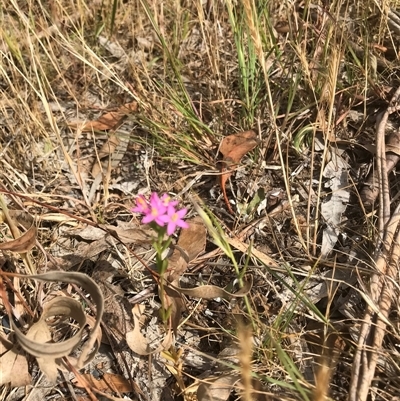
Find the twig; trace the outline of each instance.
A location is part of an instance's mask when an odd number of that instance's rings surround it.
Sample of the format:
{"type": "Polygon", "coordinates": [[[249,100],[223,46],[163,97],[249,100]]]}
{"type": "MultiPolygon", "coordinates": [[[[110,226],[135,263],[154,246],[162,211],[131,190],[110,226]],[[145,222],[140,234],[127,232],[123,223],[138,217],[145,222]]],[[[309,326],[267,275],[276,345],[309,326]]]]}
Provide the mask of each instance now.
{"type": "Polygon", "coordinates": [[[91,386],[84,377],[79,372],[69,361],[68,358],[64,357],[63,360],[66,366],[68,367],[69,371],[73,373],[79,385],[85,389],[91,401],[98,401],[98,398],[94,395],[92,391],[91,386]]]}
{"type": "Polygon", "coordinates": [[[382,345],[395,288],[394,281],[397,276],[397,262],[400,256],[400,233],[396,234],[400,221],[400,204],[390,218],[390,199],[386,164],[384,132],[389,115],[400,108],[396,103],[400,96],[400,86],[395,93],[388,108],[379,123],[376,134],[377,152],[377,169],[380,193],[379,218],[379,234],[375,258],[376,272],[372,275],[370,285],[370,298],[360,330],[358,343],[353,362],[349,396],[349,401],[363,401],[367,399],[375,371],[378,358],[378,352],[382,345]]]}

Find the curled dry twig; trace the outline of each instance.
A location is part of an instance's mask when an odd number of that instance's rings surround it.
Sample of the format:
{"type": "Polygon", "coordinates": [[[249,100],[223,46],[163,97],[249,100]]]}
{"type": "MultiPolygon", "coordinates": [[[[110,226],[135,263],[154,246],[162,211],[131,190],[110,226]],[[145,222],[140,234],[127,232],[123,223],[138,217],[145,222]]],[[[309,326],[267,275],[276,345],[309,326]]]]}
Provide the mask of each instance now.
{"type": "Polygon", "coordinates": [[[352,377],[349,397],[349,401],[363,401],[367,399],[371,383],[374,377],[378,356],[378,351],[382,345],[395,288],[394,281],[397,275],[397,262],[400,256],[400,233],[398,229],[400,222],[400,204],[390,217],[390,199],[387,172],[385,141],[385,129],[389,115],[400,109],[397,103],[400,97],[400,86],[396,91],[389,106],[378,125],[376,134],[377,154],[377,169],[379,185],[379,235],[376,249],[375,260],[376,272],[371,276],[370,293],[367,297],[367,308],[360,329],[359,337],[352,368],[352,377]]]}

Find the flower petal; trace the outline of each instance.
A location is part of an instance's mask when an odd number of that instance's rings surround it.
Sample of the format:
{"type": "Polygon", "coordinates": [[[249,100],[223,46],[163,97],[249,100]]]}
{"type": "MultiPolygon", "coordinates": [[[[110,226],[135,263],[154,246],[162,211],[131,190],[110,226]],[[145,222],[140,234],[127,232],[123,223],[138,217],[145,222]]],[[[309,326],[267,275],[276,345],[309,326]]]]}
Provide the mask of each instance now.
{"type": "Polygon", "coordinates": [[[189,228],[189,224],[183,220],[178,220],[176,223],[177,226],[181,228],[189,228]]]}
{"type": "Polygon", "coordinates": [[[155,217],[153,214],[149,213],[147,214],[143,217],[142,222],[143,224],[147,224],[153,221],[154,221],[155,217]]]}
{"type": "Polygon", "coordinates": [[[149,210],[149,205],[147,201],[144,197],[143,195],[140,195],[136,197],[135,202],[136,200],[136,206],[130,210],[135,213],[147,213],[149,210]]]}
{"type": "Polygon", "coordinates": [[[168,224],[167,229],[167,234],[170,236],[175,232],[176,228],[176,223],[172,221],[171,220],[168,224]]]}
{"type": "Polygon", "coordinates": [[[185,208],[181,209],[176,212],[179,218],[182,219],[187,214],[187,210],[188,209],[185,208]]]}

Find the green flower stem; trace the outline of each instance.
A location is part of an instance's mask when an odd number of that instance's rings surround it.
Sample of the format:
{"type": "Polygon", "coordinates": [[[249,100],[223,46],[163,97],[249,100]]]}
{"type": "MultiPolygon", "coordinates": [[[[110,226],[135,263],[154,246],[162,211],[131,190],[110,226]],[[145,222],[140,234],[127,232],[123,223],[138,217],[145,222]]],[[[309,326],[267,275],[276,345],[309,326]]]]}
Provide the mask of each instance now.
{"type": "Polygon", "coordinates": [[[156,252],[156,262],[157,270],[160,276],[159,289],[159,293],[161,301],[162,306],[160,312],[160,316],[163,322],[166,323],[171,315],[171,308],[165,305],[165,297],[164,276],[168,268],[168,259],[162,256],[171,244],[173,238],[169,237],[165,240],[166,228],[154,224],[153,229],[157,232],[157,236],[153,242],[153,247],[156,252]]]}

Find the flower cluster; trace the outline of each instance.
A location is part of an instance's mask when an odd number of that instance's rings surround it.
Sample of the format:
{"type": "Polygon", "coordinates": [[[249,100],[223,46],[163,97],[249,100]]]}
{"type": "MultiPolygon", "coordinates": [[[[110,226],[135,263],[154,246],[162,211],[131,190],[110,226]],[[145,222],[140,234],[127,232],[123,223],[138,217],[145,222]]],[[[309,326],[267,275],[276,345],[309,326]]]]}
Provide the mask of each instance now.
{"type": "Polygon", "coordinates": [[[174,200],[167,194],[162,195],[161,199],[156,192],[152,193],[149,202],[143,195],[139,195],[136,199],[136,205],[131,212],[144,214],[142,221],[143,224],[155,223],[157,225],[161,227],[166,226],[167,230],[166,231],[169,236],[173,234],[177,227],[188,228],[188,224],[183,219],[187,213],[187,208],[180,209],[176,209],[178,201],[174,200]]]}

